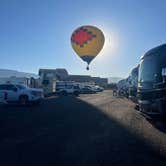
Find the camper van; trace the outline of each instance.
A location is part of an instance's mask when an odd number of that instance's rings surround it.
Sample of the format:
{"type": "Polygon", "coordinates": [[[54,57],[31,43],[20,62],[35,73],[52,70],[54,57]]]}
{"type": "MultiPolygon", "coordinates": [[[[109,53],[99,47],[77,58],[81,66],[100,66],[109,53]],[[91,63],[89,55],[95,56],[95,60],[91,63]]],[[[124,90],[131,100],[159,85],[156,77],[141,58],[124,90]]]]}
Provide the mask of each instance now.
{"type": "Polygon", "coordinates": [[[119,96],[123,96],[128,98],[129,96],[129,77],[125,78],[127,79],[123,79],[121,80],[117,83],[118,93],[119,96]]]}
{"type": "Polygon", "coordinates": [[[130,74],[129,79],[129,97],[132,101],[137,102],[137,93],[138,79],[138,72],[139,66],[136,66],[138,67],[133,68],[130,74]]]}
{"type": "Polygon", "coordinates": [[[166,44],[159,46],[150,50],[141,58],[140,63],[139,69],[138,84],[138,92],[137,90],[138,96],[138,100],[141,113],[142,112],[151,117],[155,117],[159,115],[161,117],[166,117],[166,44]]]}

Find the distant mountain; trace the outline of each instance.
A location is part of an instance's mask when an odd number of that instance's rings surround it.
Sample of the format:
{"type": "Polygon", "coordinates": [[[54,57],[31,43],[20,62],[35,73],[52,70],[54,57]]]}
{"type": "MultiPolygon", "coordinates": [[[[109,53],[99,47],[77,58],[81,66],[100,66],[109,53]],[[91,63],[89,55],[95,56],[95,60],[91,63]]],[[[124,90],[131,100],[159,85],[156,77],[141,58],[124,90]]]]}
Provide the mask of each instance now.
{"type": "Polygon", "coordinates": [[[15,70],[1,69],[0,70],[0,78],[9,77],[15,76],[16,77],[32,77],[37,78],[38,76],[38,75],[31,73],[20,72],[15,70]]]}
{"type": "Polygon", "coordinates": [[[108,83],[116,83],[124,78],[116,77],[111,77],[109,78],[108,79],[108,83]]]}

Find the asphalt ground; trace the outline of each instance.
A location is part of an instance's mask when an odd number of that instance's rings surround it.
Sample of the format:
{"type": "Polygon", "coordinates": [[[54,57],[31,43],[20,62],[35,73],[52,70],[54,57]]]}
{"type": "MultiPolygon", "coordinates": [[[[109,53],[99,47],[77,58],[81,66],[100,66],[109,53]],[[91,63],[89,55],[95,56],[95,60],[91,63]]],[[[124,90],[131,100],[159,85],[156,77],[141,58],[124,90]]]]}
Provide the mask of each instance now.
{"type": "Polygon", "coordinates": [[[15,105],[4,107],[0,107],[0,166],[41,166],[39,165],[52,166],[132,166],[144,165],[159,166],[166,166],[166,159],[163,157],[166,149],[166,133],[162,130],[158,128],[153,124],[149,122],[134,109],[134,104],[126,99],[112,96],[112,91],[105,91],[97,94],[80,95],[79,97],[69,96],[50,97],[45,99],[41,105],[37,106],[22,107],[15,105]]]}

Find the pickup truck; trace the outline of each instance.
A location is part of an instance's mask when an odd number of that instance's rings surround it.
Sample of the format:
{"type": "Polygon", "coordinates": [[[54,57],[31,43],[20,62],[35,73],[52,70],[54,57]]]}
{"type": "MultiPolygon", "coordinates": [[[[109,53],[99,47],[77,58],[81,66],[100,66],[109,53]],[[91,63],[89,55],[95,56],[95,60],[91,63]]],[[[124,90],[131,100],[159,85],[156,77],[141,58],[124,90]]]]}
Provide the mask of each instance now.
{"type": "Polygon", "coordinates": [[[22,105],[27,105],[31,103],[34,104],[39,104],[43,98],[43,90],[39,89],[31,88],[25,86],[21,84],[10,84],[6,83],[8,84],[0,84],[0,103],[7,104],[14,103],[18,103],[22,105]]]}

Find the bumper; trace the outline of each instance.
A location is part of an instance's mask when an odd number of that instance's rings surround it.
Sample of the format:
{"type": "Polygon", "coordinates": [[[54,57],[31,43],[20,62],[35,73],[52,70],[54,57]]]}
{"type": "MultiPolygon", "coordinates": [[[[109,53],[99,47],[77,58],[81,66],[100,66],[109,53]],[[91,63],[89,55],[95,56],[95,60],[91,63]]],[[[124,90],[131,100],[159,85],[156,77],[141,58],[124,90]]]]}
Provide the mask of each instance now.
{"type": "Polygon", "coordinates": [[[32,97],[28,100],[34,102],[32,101],[36,102],[34,101],[39,101],[43,100],[44,97],[42,96],[30,96],[32,97]]]}
{"type": "Polygon", "coordinates": [[[166,113],[166,98],[159,98],[161,99],[151,100],[138,100],[139,105],[140,109],[140,111],[148,115],[156,116],[160,115],[164,115],[165,117],[166,113]]]}

